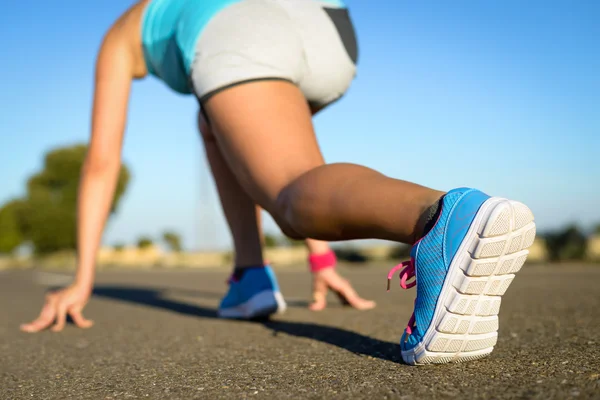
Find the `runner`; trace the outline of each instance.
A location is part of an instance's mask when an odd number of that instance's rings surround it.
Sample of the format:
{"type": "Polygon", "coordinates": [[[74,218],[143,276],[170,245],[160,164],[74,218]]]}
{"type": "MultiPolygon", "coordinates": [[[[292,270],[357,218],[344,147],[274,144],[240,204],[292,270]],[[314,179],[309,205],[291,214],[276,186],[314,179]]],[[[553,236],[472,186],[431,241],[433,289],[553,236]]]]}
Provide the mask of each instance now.
{"type": "MultiPolygon", "coordinates": [[[[98,56],[91,143],[83,174],[79,207],[79,266],[74,285],[49,296],[38,320],[22,328],[34,332],[55,322],[54,330],[62,330],[68,313],[82,328],[92,324],[80,314],[92,290],[94,262],[117,178],[131,81],[153,73],[178,92],[195,93],[223,160],[247,197],[242,201],[260,206],[270,213],[285,234],[293,238],[326,240],[375,239],[391,240],[412,245],[411,260],[392,270],[401,269],[401,287],[416,287],[415,310],[400,340],[403,360],[411,365],[473,360],[491,353],[497,340],[499,300],[524,262],[536,234],[533,213],[522,203],[490,196],[474,188],[459,188],[444,192],[386,176],[363,166],[347,163],[325,164],[315,137],[311,116],[345,94],[355,75],[357,47],[349,12],[341,1],[295,0],[155,0],[139,2],[123,15],[108,31],[98,56]]],[[[281,295],[271,269],[260,266],[235,272],[220,310],[261,310],[266,315],[282,308],[281,295]]],[[[424,151],[423,162],[443,164],[441,160],[429,159],[424,151]]]]}

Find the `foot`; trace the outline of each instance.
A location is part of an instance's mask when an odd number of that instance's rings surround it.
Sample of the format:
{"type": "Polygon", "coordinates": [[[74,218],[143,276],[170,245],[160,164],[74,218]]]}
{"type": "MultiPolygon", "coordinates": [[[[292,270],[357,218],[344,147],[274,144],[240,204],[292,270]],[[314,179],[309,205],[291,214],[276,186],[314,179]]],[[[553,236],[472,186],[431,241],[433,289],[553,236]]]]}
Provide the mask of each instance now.
{"type": "Polygon", "coordinates": [[[272,270],[269,266],[258,268],[250,268],[243,270],[236,278],[235,273],[229,280],[230,287],[228,292],[221,302],[218,312],[218,316],[222,318],[249,319],[262,318],[278,313],[284,312],[286,308],[286,304],[280,291],[278,285],[277,280],[272,270]]]}
{"type": "Polygon", "coordinates": [[[536,229],[532,212],[522,203],[501,198],[491,197],[475,189],[459,188],[446,193],[441,203],[442,209],[437,222],[429,232],[413,246],[410,260],[393,269],[388,276],[390,280],[394,270],[402,268],[400,275],[402,288],[418,287],[414,311],[400,342],[403,361],[413,365],[468,361],[484,357],[491,353],[497,341],[498,315],[502,296],[525,261],[535,237],[536,229]]]}

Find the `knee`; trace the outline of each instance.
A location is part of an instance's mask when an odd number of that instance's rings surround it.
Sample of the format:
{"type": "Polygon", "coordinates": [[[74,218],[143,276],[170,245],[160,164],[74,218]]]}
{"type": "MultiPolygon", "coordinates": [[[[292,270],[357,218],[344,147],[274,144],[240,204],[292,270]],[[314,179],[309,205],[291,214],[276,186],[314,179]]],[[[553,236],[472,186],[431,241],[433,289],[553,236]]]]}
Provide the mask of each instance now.
{"type": "Polygon", "coordinates": [[[308,238],[306,236],[299,233],[295,230],[285,221],[280,221],[276,219],[275,220],[284,235],[293,240],[304,240],[308,238]]]}
{"type": "Polygon", "coordinates": [[[295,200],[297,198],[293,194],[293,190],[288,186],[281,191],[277,197],[275,204],[276,212],[277,216],[274,218],[285,235],[296,240],[304,239],[310,236],[306,225],[303,221],[299,202],[295,200]]]}
{"type": "Polygon", "coordinates": [[[294,228],[291,220],[289,219],[288,214],[285,210],[286,204],[279,200],[275,204],[275,209],[270,213],[273,219],[278,226],[281,230],[284,235],[292,239],[297,240],[302,240],[307,238],[304,236],[294,228]]]}

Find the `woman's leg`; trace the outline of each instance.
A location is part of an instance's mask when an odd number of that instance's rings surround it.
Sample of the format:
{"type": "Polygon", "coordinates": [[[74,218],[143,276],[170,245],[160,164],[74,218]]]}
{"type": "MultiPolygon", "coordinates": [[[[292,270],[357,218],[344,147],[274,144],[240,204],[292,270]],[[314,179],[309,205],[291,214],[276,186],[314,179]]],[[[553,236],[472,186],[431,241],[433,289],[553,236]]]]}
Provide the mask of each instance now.
{"type": "Polygon", "coordinates": [[[410,364],[472,360],[489,354],[496,345],[500,299],[527,257],[527,249],[536,237],[532,212],[522,203],[489,196],[477,189],[459,188],[445,193],[407,182],[390,178],[366,167],[350,164],[325,165],[314,134],[307,100],[317,104],[326,104],[346,92],[355,72],[350,44],[356,41],[342,33],[352,27],[347,14],[343,23],[329,11],[317,7],[318,2],[242,2],[248,8],[237,14],[246,18],[255,14],[265,19],[260,31],[254,26],[241,32],[233,28],[248,26],[235,22],[237,9],[222,15],[223,27],[203,34],[204,43],[222,43],[213,51],[196,60],[193,77],[195,92],[203,102],[224,158],[241,185],[255,202],[267,210],[288,236],[324,240],[378,238],[413,244],[410,260],[400,265],[401,285],[405,289],[416,285],[415,309],[400,341],[403,359],[410,364]],[[286,81],[250,81],[258,78],[281,79],[286,81]],[[224,45],[228,32],[233,46],[224,45]]]}
{"type": "Polygon", "coordinates": [[[236,178],[223,158],[210,128],[206,123],[201,112],[198,112],[198,126],[203,138],[206,153],[217,188],[224,213],[234,242],[235,268],[229,280],[229,290],[220,303],[218,310],[218,315],[223,318],[234,318],[249,319],[263,317],[285,310],[286,305],[278,285],[276,277],[269,267],[264,265],[262,250],[262,238],[260,234],[260,225],[256,215],[256,207],[254,202],[239,184],[236,178]]]}
{"type": "Polygon", "coordinates": [[[497,341],[498,316],[501,298],[526,259],[536,231],[533,213],[520,202],[489,196],[476,189],[460,188],[444,193],[388,177],[368,168],[350,164],[324,165],[317,146],[308,108],[300,90],[291,84],[283,82],[257,82],[242,85],[220,92],[206,102],[206,108],[222,152],[235,175],[254,200],[272,214],[276,221],[282,221],[282,229],[289,228],[288,234],[325,240],[339,240],[363,238],[387,239],[412,244],[411,259],[394,268],[388,276],[388,281],[395,270],[400,270],[401,286],[406,289],[416,285],[417,294],[414,311],[400,341],[403,360],[410,364],[442,363],[477,359],[491,353],[497,341]]]}
{"type": "Polygon", "coordinates": [[[213,135],[200,110],[198,116],[198,127],[201,133],[207,158],[215,181],[221,204],[234,244],[234,264],[236,268],[250,267],[263,265],[263,259],[261,237],[259,230],[259,224],[256,217],[256,207],[254,202],[250,197],[240,186],[237,179],[233,174],[224,159],[213,135]]]}
{"type": "MultiPolygon", "coordinates": [[[[253,266],[263,265],[262,244],[263,239],[260,207],[255,207],[254,203],[247,194],[240,186],[222,156],[208,125],[204,119],[201,112],[198,112],[198,126],[204,142],[207,157],[217,188],[224,213],[234,242],[235,266],[240,269],[253,266]]],[[[316,311],[325,308],[327,291],[331,288],[344,302],[358,309],[369,309],[375,306],[374,302],[362,299],[356,292],[348,281],[344,279],[332,268],[327,268],[313,273],[313,294],[314,302],[310,308],[316,311]]],[[[311,256],[326,254],[332,250],[326,242],[307,239],[306,244],[311,256]]],[[[334,267],[333,264],[326,267],[334,267]]]]}
{"type": "Polygon", "coordinates": [[[324,164],[313,130],[310,110],[303,95],[297,87],[288,82],[276,81],[263,81],[236,86],[216,94],[206,102],[205,107],[224,156],[242,186],[256,202],[268,211],[289,237],[338,240],[374,238],[414,243],[423,230],[429,210],[444,193],[415,184],[387,177],[371,169],[353,164],[324,164]]]}

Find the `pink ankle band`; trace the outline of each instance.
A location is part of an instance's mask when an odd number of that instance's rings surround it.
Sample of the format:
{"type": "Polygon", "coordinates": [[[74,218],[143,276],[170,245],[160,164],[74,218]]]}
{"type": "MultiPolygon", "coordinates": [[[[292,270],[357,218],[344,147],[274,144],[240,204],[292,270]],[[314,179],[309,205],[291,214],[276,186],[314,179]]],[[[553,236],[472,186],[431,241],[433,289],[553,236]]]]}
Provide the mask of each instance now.
{"type": "Polygon", "coordinates": [[[313,254],[309,256],[309,263],[311,272],[317,272],[324,269],[330,268],[334,268],[336,264],[337,260],[335,253],[333,251],[329,251],[329,252],[321,254],[313,254]]]}

